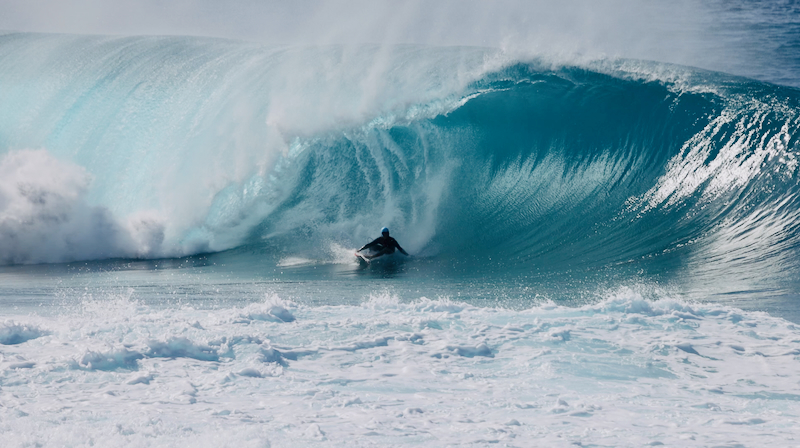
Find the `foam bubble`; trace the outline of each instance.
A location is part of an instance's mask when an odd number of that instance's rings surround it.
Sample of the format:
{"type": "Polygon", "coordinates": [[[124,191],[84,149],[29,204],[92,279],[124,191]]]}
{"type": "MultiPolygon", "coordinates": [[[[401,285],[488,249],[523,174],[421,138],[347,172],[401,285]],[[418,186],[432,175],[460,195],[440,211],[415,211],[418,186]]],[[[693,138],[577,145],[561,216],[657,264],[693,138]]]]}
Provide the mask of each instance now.
{"type": "Polygon", "coordinates": [[[155,215],[147,213],[134,216],[127,221],[118,220],[107,208],[89,205],[85,199],[92,178],[85,169],[72,163],[60,161],[44,150],[21,150],[5,153],[0,160],[0,264],[46,263],[105,258],[151,256],[159,251],[163,236],[163,226],[155,215]]]}
{"type": "Polygon", "coordinates": [[[111,447],[136,445],[190,443],[194,446],[291,446],[326,442],[337,446],[364,439],[380,445],[484,445],[537,439],[550,446],[569,444],[623,446],[684,445],[687,440],[702,446],[729,444],[782,446],[794,439],[793,427],[800,413],[796,389],[799,333],[795,325],[763,314],[669,299],[647,300],[626,289],[610,293],[599,303],[572,308],[549,304],[519,311],[499,308],[478,308],[443,299],[421,299],[405,303],[388,293],[361,306],[310,306],[294,304],[273,295],[252,307],[203,310],[185,308],[157,310],[112,299],[105,314],[69,309],[57,317],[30,317],[52,334],[39,344],[4,345],[0,366],[3,376],[3,398],[9,405],[0,407],[0,428],[11,445],[82,444],[88,435],[111,447]],[[256,312],[271,316],[279,308],[299,317],[290,326],[282,319],[241,319],[256,312]]]}
{"type": "Polygon", "coordinates": [[[21,324],[10,321],[0,324],[0,344],[5,345],[13,345],[20,344],[47,334],[47,332],[42,330],[35,326],[26,324],[21,324]]]}

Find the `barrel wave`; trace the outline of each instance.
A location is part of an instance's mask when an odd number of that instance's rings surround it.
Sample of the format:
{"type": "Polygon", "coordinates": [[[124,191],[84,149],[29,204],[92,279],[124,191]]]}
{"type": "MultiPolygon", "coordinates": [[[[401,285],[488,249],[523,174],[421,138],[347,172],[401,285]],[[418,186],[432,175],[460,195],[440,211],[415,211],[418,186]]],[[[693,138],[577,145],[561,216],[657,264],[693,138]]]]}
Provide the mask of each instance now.
{"type": "Polygon", "coordinates": [[[691,68],[641,61],[552,62],[479,48],[385,47],[274,48],[235,42],[188,38],[108,38],[11,34],[0,37],[0,170],[7,173],[0,182],[0,245],[4,264],[72,261],[81,259],[178,257],[214,252],[292,255],[333,263],[374,236],[384,224],[416,258],[474,276],[489,271],[516,272],[616,271],[674,276],[699,282],[722,278],[735,282],[770,279],[772,287],[797,273],[798,221],[798,90],[691,68]],[[39,177],[23,176],[21,172],[47,173],[39,177]]]}

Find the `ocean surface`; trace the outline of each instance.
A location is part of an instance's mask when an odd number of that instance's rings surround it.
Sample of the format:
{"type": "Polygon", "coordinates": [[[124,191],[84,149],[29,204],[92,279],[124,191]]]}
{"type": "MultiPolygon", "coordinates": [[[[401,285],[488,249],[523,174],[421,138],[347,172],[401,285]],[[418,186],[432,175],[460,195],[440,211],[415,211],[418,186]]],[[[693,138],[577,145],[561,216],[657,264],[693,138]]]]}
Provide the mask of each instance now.
{"type": "Polygon", "coordinates": [[[0,437],[6,447],[125,447],[459,446],[730,447],[800,445],[800,7],[794,2],[712,3],[717,19],[697,48],[710,54],[699,67],[635,58],[561,58],[489,48],[422,45],[277,46],[202,37],[115,37],[8,32],[0,35],[0,437]],[[375,238],[384,225],[407,251],[359,265],[353,251],[375,238]],[[737,57],[722,58],[714,49],[738,47],[737,57]]]}

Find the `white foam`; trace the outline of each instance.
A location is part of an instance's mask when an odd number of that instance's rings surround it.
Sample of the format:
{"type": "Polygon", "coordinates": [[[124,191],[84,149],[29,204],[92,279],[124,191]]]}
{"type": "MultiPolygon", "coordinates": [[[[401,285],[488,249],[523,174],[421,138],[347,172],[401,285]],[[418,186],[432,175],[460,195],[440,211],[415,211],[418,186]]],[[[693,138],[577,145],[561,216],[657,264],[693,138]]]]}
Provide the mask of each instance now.
{"type": "Polygon", "coordinates": [[[35,326],[31,326],[26,324],[18,324],[13,321],[7,321],[0,324],[0,344],[5,345],[10,345],[19,344],[42,336],[45,332],[35,326]]]}
{"type": "Polygon", "coordinates": [[[121,257],[151,256],[159,252],[163,237],[163,226],[155,214],[143,211],[125,221],[113,216],[107,208],[89,205],[85,199],[92,177],[81,167],[72,163],[59,161],[45,150],[21,150],[9,152],[0,157],[0,264],[38,263],[121,257]]]}
{"type": "Polygon", "coordinates": [[[0,430],[8,446],[99,444],[105,446],[296,446],[300,445],[455,446],[492,444],[558,446],[589,445],[618,446],[787,446],[793,443],[800,406],[798,362],[800,358],[800,328],[771,316],[716,305],[692,304],[670,299],[650,301],[623,289],[596,304],[573,309],[552,304],[521,311],[475,307],[445,299],[404,302],[388,293],[378,294],[360,306],[307,306],[268,296],[263,303],[209,310],[188,308],[156,310],[118,297],[106,303],[105,311],[77,308],[57,317],[28,315],[2,328],[35,328],[39,336],[2,348],[0,366],[0,430]]]}
{"type": "Polygon", "coordinates": [[[306,258],[293,256],[288,256],[281,259],[277,264],[278,267],[289,267],[307,265],[311,265],[316,264],[314,260],[306,258]]]}

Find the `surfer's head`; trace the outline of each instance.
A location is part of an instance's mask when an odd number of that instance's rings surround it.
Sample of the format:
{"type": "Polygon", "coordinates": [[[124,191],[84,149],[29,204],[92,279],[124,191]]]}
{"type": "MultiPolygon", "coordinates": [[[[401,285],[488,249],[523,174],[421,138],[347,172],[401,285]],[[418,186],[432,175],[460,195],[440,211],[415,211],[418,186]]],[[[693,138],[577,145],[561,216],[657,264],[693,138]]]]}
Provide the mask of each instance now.
{"type": "Polygon", "coordinates": [[[381,234],[384,236],[389,236],[389,229],[386,227],[385,227],[381,229],[381,234]]]}

